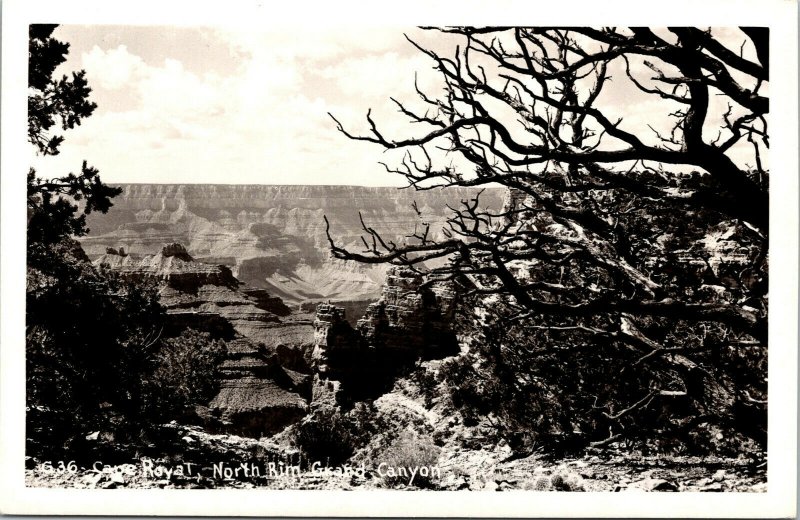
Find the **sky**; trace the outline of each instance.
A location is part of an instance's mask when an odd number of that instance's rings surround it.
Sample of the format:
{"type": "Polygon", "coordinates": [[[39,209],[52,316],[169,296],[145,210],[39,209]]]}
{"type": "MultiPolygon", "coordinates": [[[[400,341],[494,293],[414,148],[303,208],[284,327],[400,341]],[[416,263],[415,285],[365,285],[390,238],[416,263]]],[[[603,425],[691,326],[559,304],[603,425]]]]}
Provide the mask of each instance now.
{"type": "MultiPolygon", "coordinates": [[[[405,38],[444,49],[449,44],[417,28],[321,27],[295,27],[273,26],[266,30],[245,27],[93,26],[63,25],[53,35],[71,44],[68,59],[56,74],[85,69],[97,110],[77,128],[66,132],[60,156],[32,158],[35,168],[45,177],[78,170],[83,159],[100,170],[103,181],[113,183],[347,184],[373,186],[401,186],[406,180],[388,172],[378,162],[397,163],[402,155],[373,144],[351,141],[337,131],[327,112],[331,112],[353,133],[366,133],[365,113],[369,108],[386,135],[417,135],[426,129],[408,125],[388,97],[413,102],[415,76],[421,89],[434,93],[441,88],[431,60],[413,47],[405,38]]],[[[623,127],[654,138],[648,124],[667,131],[669,106],[645,96],[618,79],[604,96],[613,116],[623,117],[623,127]]]]}

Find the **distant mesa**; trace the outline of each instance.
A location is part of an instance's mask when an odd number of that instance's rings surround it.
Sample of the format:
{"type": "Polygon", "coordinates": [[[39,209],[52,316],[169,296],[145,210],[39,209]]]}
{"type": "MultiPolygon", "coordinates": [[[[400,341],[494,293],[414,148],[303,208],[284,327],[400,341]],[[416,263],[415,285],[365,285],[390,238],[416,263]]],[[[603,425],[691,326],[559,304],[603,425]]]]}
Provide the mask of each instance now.
{"type": "Polygon", "coordinates": [[[94,259],[93,263],[99,266],[103,265],[113,269],[133,279],[157,279],[162,281],[172,288],[187,292],[196,293],[203,285],[222,286],[234,288],[241,284],[227,266],[207,264],[195,261],[182,245],[177,243],[165,245],[155,254],[149,255],[137,255],[125,253],[124,248],[107,248],[105,254],[94,259]]]}
{"type": "MultiPolygon", "coordinates": [[[[419,192],[408,189],[380,187],[326,186],[206,185],[121,184],[123,193],[114,199],[114,205],[107,214],[92,213],[87,217],[91,234],[81,239],[82,246],[92,260],[111,254],[110,249],[138,258],[161,253],[162,258],[172,257],[225,265],[238,280],[281,297],[286,304],[296,306],[309,301],[373,301],[379,297],[387,266],[358,264],[331,258],[322,215],[329,217],[333,236],[344,246],[362,249],[359,211],[368,224],[394,242],[402,241],[423,220],[431,224],[431,238],[441,238],[441,230],[450,211],[447,206],[458,206],[462,200],[473,199],[480,190],[456,187],[419,192]],[[424,217],[420,218],[412,207],[414,201],[424,217]],[[174,244],[181,244],[185,250],[168,250],[174,244]]],[[[481,205],[498,210],[502,208],[506,189],[487,189],[480,196],[481,205]]]]}

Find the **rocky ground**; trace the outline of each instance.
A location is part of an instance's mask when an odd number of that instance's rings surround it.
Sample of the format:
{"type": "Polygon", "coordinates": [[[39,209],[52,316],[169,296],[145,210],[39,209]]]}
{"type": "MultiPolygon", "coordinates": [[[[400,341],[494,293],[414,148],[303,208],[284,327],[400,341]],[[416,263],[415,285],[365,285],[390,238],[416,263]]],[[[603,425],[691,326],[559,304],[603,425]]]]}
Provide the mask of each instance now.
{"type": "Polygon", "coordinates": [[[766,467],[759,468],[756,460],[710,457],[644,457],[618,453],[589,454],[579,457],[555,461],[549,461],[538,456],[497,464],[489,474],[474,472],[470,475],[469,468],[477,462],[478,467],[484,467],[483,453],[468,453],[460,457],[456,456],[449,464],[460,469],[444,479],[442,487],[446,489],[495,490],[500,491],[518,489],[541,491],[577,491],[600,492],[615,491],[744,491],[761,492],[766,491],[766,467]]]}
{"type": "MultiPolygon", "coordinates": [[[[363,474],[358,464],[328,471],[321,467],[310,467],[297,451],[267,439],[258,440],[230,435],[211,435],[199,428],[171,425],[187,449],[179,458],[133,459],[127,464],[105,465],[100,461],[90,464],[26,459],[26,486],[62,488],[221,488],[322,489],[343,490],[388,488],[418,490],[418,484],[401,481],[387,482],[386,471],[369,466],[363,474]]],[[[427,488],[442,490],[502,491],[520,490],[535,491],[584,491],[588,492],[653,491],[766,492],[766,461],[762,456],[737,458],[670,456],[640,456],[609,450],[555,461],[539,454],[513,460],[507,446],[488,450],[443,449],[437,463],[442,476],[430,479],[427,488]]]]}

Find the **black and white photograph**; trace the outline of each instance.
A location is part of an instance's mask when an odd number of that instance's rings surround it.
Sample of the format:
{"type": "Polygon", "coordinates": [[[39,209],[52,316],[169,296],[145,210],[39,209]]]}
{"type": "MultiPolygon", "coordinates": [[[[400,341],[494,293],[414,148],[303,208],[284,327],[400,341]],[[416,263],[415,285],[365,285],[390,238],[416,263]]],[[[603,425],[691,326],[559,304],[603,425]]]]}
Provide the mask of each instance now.
{"type": "MultiPolygon", "coordinates": [[[[797,51],[795,2],[769,1],[763,11],[789,15],[784,24],[742,16],[698,23],[584,23],[585,16],[549,23],[518,5],[519,17],[428,24],[425,17],[385,15],[381,24],[355,19],[320,24],[319,13],[263,23],[214,22],[214,8],[194,20],[56,17],[30,10],[3,18],[3,155],[13,148],[14,162],[3,162],[3,436],[3,476],[31,497],[53,494],[100,504],[126,493],[118,512],[210,515],[198,505],[208,498],[220,514],[539,516],[546,513],[599,516],[794,516],[796,495],[797,232],[797,51]],[[208,490],[226,490],[262,501],[246,505],[213,501],[208,490]],[[347,507],[318,503],[326,496],[343,497],[347,507]],[[569,509],[597,498],[596,509],[569,509]]],[[[3,512],[116,512],[77,506],[17,510],[5,493],[3,512]]],[[[269,8],[252,2],[253,12],[267,19],[269,8]]]]}

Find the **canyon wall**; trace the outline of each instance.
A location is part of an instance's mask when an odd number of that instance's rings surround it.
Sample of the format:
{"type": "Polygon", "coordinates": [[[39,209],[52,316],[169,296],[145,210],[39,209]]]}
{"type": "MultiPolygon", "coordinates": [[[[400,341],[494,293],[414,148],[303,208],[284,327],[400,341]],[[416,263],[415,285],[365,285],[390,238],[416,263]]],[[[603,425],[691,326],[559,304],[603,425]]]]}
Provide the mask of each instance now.
{"type": "Polygon", "coordinates": [[[164,245],[158,253],[137,258],[123,250],[110,248],[93,262],[96,266],[113,270],[130,279],[158,283],[161,303],[168,313],[163,335],[174,336],[191,327],[226,341],[228,354],[220,367],[221,380],[218,394],[208,403],[207,412],[201,414],[209,428],[256,437],[273,434],[302,418],[310,408],[341,405],[375,398],[390,390],[395,379],[419,360],[439,358],[458,353],[458,343],[452,327],[456,297],[453,285],[446,281],[424,284],[422,276],[407,267],[392,266],[388,269],[379,299],[363,308],[359,304],[351,308],[363,311],[355,326],[346,320],[345,308],[328,303],[319,303],[311,315],[308,303],[293,311],[278,298],[264,290],[250,287],[235,278],[226,266],[197,262],[181,244],[164,245]]]}
{"type": "Polygon", "coordinates": [[[451,282],[443,281],[425,285],[422,276],[405,267],[394,266],[389,268],[379,300],[369,306],[354,328],[347,322],[344,308],[329,304],[320,304],[316,312],[314,346],[311,356],[314,375],[311,407],[330,406],[374,399],[390,390],[396,378],[420,360],[438,359],[459,353],[458,339],[452,326],[455,314],[456,292],[451,282]]]}
{"type": "MultiPolygon", "coordinates": [[[[293,305],[308,301],[340,300],[344,301],[373,300],[379,297],[387,265],[367,265],[330,258],[323,215],[331,222],[331,233],[337,242],[358,251],[362,249],[359,210],[366,223],[390,240],[399,242],[424,222],[431,223],[431,237],[440,238],[442,225],[450,212],[447,206],[457,207],[461,201],[474,198],[479,190],[462,188],[421,191],[381,187],[325,186],[208,185],[122,184],[123,193],[113,199],[114,205],[107,214],[92,213],[87,220],[91,233],[80,242],[91,259],[103,256],[108,248],[121,249],[134,258],[158,253],[164,244],[181,243],[196,260],[227,266],[235,277],[253,287],[264,289],[293,305]],[[411,206],[416,202],[419,213],[411,206]]],[[[505,190],[488,188],[480,197],[483,207],[501,209],[505,190]]]]}
{"type": "MultiPolygon", "coordinates": [[[[206,331],[226,340],[229,354],[221,367],[220,392],[208,405],[209,420],[228,431],[255,436],[274,433],[305,415],[311,405],[373,398],[390,389],[395,377],[418,359],[436,357],[457,351],[455,336],[449,328],[454,296],[449,286],[420,287],[422,279],[408,269],[331,259],[323,215],[331,222],[331,233],[337,242],[354,250],[362,250],[360,211],[367,224],[395,243],[425,223],[431,224],[430,236],[438,239],[451,207],[476,196],[477,190],[453,188],[420,192],[387,188],[308,186],[173,185],[125,185],[108,213],[89,215],[90,234],[82,239],[82,246],[96,265],[104,265],[132,279],[154,279],[161,285],[160,296],[169,318],[170,335],[189,327],[206,331]]],[[[499,210],[502,206],[504,190],[488,190],[481,197],[483,207],[499,210]]]]}
{"type": "Polygon", "coordinates": [[[311,389],[311,376],[292,369],[308,369],[314,333],[310,315],[293,312],[278,298],[261,289],[247,287],[234,277],[228,267],[195,261],[182,245],[175,243],[163,246],[156,254],[136,258],[125,251],[111,248],[93,261],[95,265],[111,269],[130,279],[158,283],[160,303],[165,307],[167,316],[163,332],[164,336],[176,336],[189,327],[227,341],[227,356],[220,368],[219,392],[208,405],[207,427],[256,437],[277,432],[306,415],[311,389]]]}

